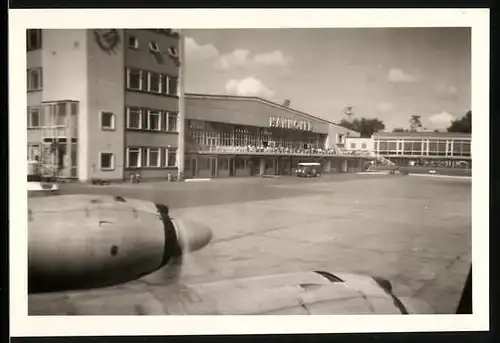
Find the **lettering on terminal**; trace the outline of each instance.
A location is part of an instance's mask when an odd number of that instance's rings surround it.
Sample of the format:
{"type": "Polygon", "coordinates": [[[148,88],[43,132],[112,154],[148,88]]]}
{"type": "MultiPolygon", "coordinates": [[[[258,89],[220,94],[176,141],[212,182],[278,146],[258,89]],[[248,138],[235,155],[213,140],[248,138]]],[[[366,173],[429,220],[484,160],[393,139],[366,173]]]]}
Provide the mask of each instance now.
{"type": "Polygon", "coordinates": [[[305,120],[297,120],[293,118],[285,117],[279,117],[273,116],[269,118],[269,127],[281,128],[294,130],[307,131],[312,131],[312,122],[305,120]]]}

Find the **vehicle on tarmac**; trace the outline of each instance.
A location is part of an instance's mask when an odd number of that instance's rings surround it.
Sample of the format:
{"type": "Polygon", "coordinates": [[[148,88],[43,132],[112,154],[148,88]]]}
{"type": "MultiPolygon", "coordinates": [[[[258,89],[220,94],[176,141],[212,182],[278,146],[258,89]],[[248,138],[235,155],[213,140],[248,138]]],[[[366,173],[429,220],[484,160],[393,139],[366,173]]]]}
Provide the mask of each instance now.
{"type": "Polygon", "coordinates": [[[309,162],[298,163],[296,170],[295,170],[297,177],[320,177],[321,175],[321,163],[309,162]]]}

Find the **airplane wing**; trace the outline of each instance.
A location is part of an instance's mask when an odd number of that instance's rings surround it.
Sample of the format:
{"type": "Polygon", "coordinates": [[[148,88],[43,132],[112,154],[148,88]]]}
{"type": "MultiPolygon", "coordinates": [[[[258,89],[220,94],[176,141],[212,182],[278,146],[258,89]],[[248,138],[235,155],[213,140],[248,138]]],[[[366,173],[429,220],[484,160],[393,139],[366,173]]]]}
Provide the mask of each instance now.
{"type": "Polygon", "coordinates": [[[342,273],[334,274],[320,271],[312,272],[281,274],[197,284],[166,284],[149,283],[145,280],[138,280],[125,285],[102,289],[30,295],[28,301],[30,315],[279,315],[292,314],[296,315],[369,314],[393,314],[432,313],[432,309],[426,304],[414,299],[398,299],[383,282],[369,276],[342,273]]]}
{"type": "Polygon", "coordinates": [[[197,284],[185,284],[179,277],[183,254],[201,249],[212,239],[211,231],[202,225],[180,218],[171,218],[165,205],[118,197],[91,195],[64,195],[55,197],[37,197],[29,200],[29,222],[28,315],[181,315],[320,314],[391,314],[432,313],[431,309],[410,299],[398,299],[392,292],[390,282],[369,276],[321,271],[273,275],[197,284]],[[150,277],[153,271],[161,271],[159,281],[150,277]]]}

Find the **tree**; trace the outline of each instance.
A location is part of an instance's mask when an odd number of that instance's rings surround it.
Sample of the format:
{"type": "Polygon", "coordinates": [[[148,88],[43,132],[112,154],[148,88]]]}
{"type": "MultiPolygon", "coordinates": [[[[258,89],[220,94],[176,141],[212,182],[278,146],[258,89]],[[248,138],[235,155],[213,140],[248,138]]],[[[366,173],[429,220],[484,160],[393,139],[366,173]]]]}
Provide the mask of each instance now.
{"type": "Polygon", "coordinates": [[[422,116],[416,115],[412,115],[410,119],[410,131],[414,132],[421,128],[422,128],[421,117],[422,116]]]}
{"type": "Polygon", "coordinates": [[[448,133],[449,132],[466,133],[470,133],[472,132],[471,111],[470,109],[462,118],[452,121],[451,125],[447,128],[448,133]]]}
{"type": "Polygon", "coordinates": [[[384,123],[377,118],[370,119],[364,118],[354,119],[354,120],[350,121],[343,119],[339,125],[346,128],[354,131],[359,132],[362,138],[367,138],[372,137],[373,133],[378,132],[386,128],[385,127],[384,123]]]}

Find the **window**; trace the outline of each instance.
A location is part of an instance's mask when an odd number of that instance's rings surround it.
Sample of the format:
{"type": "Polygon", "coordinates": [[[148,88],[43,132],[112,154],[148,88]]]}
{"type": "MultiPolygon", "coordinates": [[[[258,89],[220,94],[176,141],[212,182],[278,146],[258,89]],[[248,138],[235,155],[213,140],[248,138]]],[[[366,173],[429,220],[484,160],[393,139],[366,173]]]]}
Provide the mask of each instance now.
{"type": "Polygon", "coordinates": [[[161,117],[161,112],[159,111],[153,110],[149,110],[149,118],[148,123],[149,125],[148,129],[153,130],[159,131],[161,128],[161,121],[160,123],[161,117]]]}
{"type": "Polygon", "coordinates": [[[27,74],[27,85],[28,91],[32,91],[41,90],[43,85],[42,80],[42,68],[34,68],[32,69],[28,69],[27,74]]]}
{"type": "Polygon", "coordinates": [[[178,55],[177,49],[174,46],[170,46],[168,50],[168,52],[171,56],[175,57],[179,56],[178,55]]]}
{"type": "Polygon", "coordinates": [[[356,143],[351,143],[351,149],[356,149],[356,143]]]}
{"type": "Polygon", "coordinates": [[[175,113],[168,113],[168,131],[173,132],[177,132],[177,114],[175,113]]]}
{"type": "Polygon", "coordinates": [[[148,72],[148,91],[150,92],[157,93],[161,93],[161,88],[162,78],[160,74],[152,72],[148,72]]]}
{"type": "Polygon", "coordinates": [[[361,146],[362,149],[367,149],[367,144],[366,143],[362,143],[361,146]]]}
{"type": "Polygon", "coordinates": [[[103,170],[114,170],[114,155],[113,153],[103,152],[101,153],[100,154],[100,169],[103,170]]]}
{"type": "Polygon", "coordinates": [[[114,113],[101,111],[101,129],[106,130],[114,130],[115,128],[115,122],[114,113]]]}
{"type": "Polygon", "coordinates": [[[130,168],[140,168],[141,166],[141,149],[139,148],[128,148],[127,151],[127,167],[130,168]]]}
{"type": "Polygon", "coordinates": [[[161,120],[162,130],[164,131],[168,131],[168,112],[162,111],[161,114],[161,120]]]}
{"type": "Polygon", "coordinates": [[[156,53],[160,51],[159,45],[156,42],[152,41],[149,43],[150,49],[151,51],[156,53]]]}
{"type": "Polygon", "coordinates": [[[141,70],[128,68],[127,71],[127,88],[133,90],[142,90],[144,85],[143,83],[144,75],[143,77],[143,72],[141,70]]]}
{"type": "Polygon", "coordinates": [[[175,148],[169,148],[167,149],[166,150],[166,167],[175,167],[177,164],[177,149],[175,148]]]}
{"type": "Polygon", "coordinates": [[[160,167],[160,148],[148,148],[147,151],[147,166],[150,167],[160,167]]]}
{"type": "Polygon", "coordinates": [[[166,91],[166,94],[171,95],[178,95],[178,89],[177,84],[178,86],[178,82],[177,78],[172,77],[168,77],[167,76],[166,81],[168,84],[166,91]]]}
{"type": "Polygon", "coordinates": [[[29,51],[39,49],[41,49],[42,45],[42,30],[40,29],[28,29],[27,32],[27,50],[29,51]]]}
{"type": "Polygon", "coordinates": [[[78,112],[78,103],[74,102],[73,101],[70,105],[70,107],[71,115],[72,115],[76,116],[78,112]]]}
{"type": "Polygon", "coordinates": [[[40,145],[38,144],[28,143],[27,158],[30,161],[32,161],[36,160],[37,156],[39,157],[40,155],[40,145]]]}
{"type": "Polygon", "coordinates": [[[28,107],[27,127],[30,128],[38,128],[40,125],[40,108],[36,107],[28,107]]]}
{"type": "Polygon", "coordinates": [[[128,40],[129,46],[129,48],[134,49],[138,49],[139,47],[139,42],[137,38],[138,37],[133,36],[129,36],[128,40]]]}
{"type": "Polygon", "coordinates": [[[142,120],[141,119],[141,110],[137,108],[127,108],[127,128],[134,129],[140,129],[142,120]]]}

